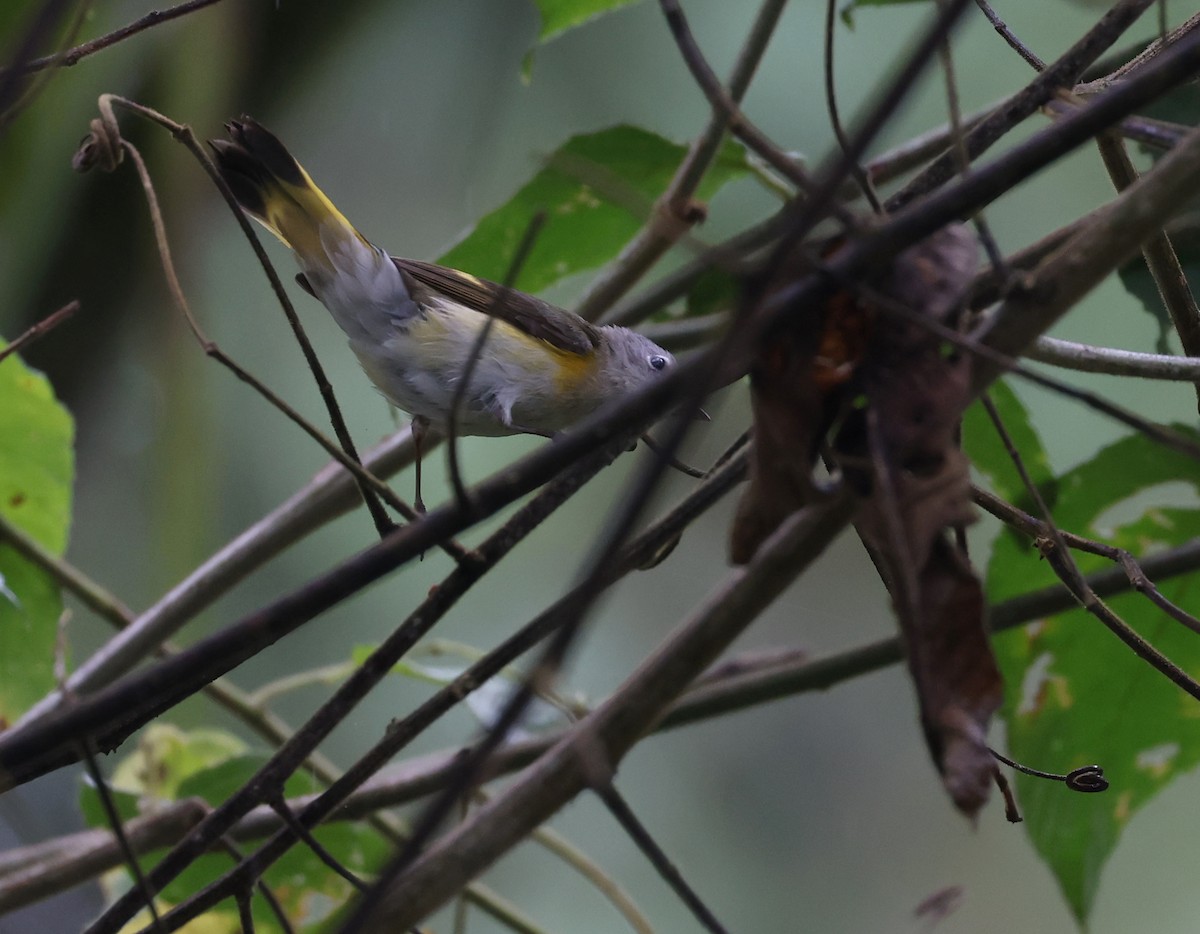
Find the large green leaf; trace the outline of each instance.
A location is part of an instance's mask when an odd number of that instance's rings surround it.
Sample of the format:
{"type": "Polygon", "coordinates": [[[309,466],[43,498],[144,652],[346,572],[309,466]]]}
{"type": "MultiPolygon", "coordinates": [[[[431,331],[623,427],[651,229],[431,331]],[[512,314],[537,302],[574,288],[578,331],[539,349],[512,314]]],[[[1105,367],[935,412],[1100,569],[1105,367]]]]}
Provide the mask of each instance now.
{"type": "MultiPolygon", "coordinates": [[[[1071,794],[1062,784],[1018,775],[1017,787],[1030,839],[1052,870],[1077,920],[1087,920],[1105,863],[1130,817],[1173,779],[1200,762],[1200,705],[1139,659],[1096,619],[1079,610],[1039,621],[997,639],[997,654],[1008,688],[1003,714],[1008,730],[1009,752],[1018,760],[1035,767],[1063,772],[1091,762],[1102,765],[1112,785],[1107,794],[1071,794]]],[[[1107,541],[1141,556],[1200,536],[1200,510],[1176,508],[1179,481],[1200,493],[1200,465],[1133,435],[1101,450],[1095,457],[1059,478],[1055,518],[1061,528],[1107,541]]],[[[1200,639],[1135,593],[1111,599],[1108,606],[1193,677],[1200,677],[1200,639]]],[[[1055,576],[1035,552],[1006,533],[995,541],[988,579],[989,597],[993,602],[1052,582],[1055,576]]],[[[1160,588],[1170,598],[1186,605],[1198,581],[1193,574],[1164,583],[1160,588]]],[[[1084,572],[1104,565],[1103,559],[1078,554],[1084,572]]]]}
{"type": "MultiPolygon", "coordinates": [[[[68,413],[57,401],[47,380],[13,355],[0,362],[0,515],[53,553],[61,555],[67,543],[73,470],[73,423],[68,413]]],[[[0,729],[14,720],[54,686],[53,662],[57,623],[63,609],[59,590],[53,579],[5,546],[0,545],[0,729]]]]}
{"type": "MultiPolygon", "coordinates": [[[[596,267],[612,259],[645,221],[645,212],[666,187],[684,156],[687,149],[645,130],[625,125],[571,138],[549,159],[548,164],[504,205],[482,218],[467,236],[440,258],[439,262],[500,282],[505,278],[517,248],[536,213],[545,211],[546,220],[515,285],[533,293],[574,273],[596,267]]],[[[748,172],[744,151],[737,143],[726,142],[697,192],[698,198],[707,199],[725,183],[748,172]]]]}

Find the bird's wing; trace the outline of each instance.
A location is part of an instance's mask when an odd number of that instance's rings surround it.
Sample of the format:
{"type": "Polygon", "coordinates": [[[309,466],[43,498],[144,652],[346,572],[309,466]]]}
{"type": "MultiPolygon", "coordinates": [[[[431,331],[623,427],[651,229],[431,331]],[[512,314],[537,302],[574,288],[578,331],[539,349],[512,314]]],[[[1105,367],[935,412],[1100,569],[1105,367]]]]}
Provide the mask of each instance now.
{"type": "Polygon", "coordinates": [[[425,287],[480,313],[493,315],[532,337],[545,341],[560,350],[582,356],[592,353],[599,345],[598,329],[578,315],[522,292],[450,268],[416,260],[392,257],[401,272],[425,287]]]}

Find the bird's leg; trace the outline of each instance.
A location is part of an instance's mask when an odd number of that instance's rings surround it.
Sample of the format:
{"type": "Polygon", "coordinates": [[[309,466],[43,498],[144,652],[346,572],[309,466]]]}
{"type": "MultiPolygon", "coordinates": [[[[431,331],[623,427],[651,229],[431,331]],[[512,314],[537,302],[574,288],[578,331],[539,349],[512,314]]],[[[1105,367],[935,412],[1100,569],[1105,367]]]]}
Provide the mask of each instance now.
{"type": "Polygon", "coordinates": [[[421,492],[422,446],[422,442],[430,425],[429,420],[421,416],[414,416],[412,423],[411,431],[414,443],[415,455],[415,494],[414,507],[418,513],[424,515],[426,511],[421,492]]]}

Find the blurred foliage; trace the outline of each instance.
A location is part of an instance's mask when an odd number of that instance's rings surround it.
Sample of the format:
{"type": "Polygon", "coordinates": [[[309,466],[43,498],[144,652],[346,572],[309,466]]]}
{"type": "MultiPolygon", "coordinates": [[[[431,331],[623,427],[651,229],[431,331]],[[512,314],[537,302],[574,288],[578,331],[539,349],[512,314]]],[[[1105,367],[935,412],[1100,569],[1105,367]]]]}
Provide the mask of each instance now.
{"type": "MultiPolygon", "coordinates": [[[[67,411],[59,404],[46,377],[27,368],[15,353],[0,362],[0,516],[56,556],[65,551],[71,514],[71,494],[74,469],[73,422],[67,411]]],[[[31,704],[54,688],[53,658],[62,603],[55,579],[5,545],[0,544],[0,728],[15,721],[31,704]]]]}
{"type": "MultiPolygon", "coordinates": [[[[446,252],[438,262],[496,281],[504,281],[518,246],[537,212],[544,212],[546,220],[513,285],[534,293],[572,274],[597,267],[614,258],[650,215],[656,198],[665,190],[688,150],[639,127],[621,126],[571,138],[547,160],[547,165],[506,203],[481,219],[467,237],[446,252]]],[[[725,183],[749,173],[743,147],[727,140],[697,192],[699,199],[709,198],[725,183]]]]}
{"type": "Polygon", "coordinates": [[[546,42],[573,28],[581,25],[594,18],[640,0],[532,0],[538,9],[541,17],[541,25],[538,38],[540,42],[546,42]]]}
{"type": "MultiPolygon", "coordinates": [[[[214,807],[243,786],[266,762],[266,753],[248,751],[246,744],[233,735],[212,729],[184,730],[160,722],[144,731],[135,750],[115,765],[111,793],[122,817],[127,820],[175,801],[197,798],[214,807]]],[[[299,931],[324,932],[336,909],[348,901],[354,888],[305,846],[293,849],[270,868],[263,878],[299,931]]],[[[314,835],[341,865],[358,875],[375,872],[391,848],[374,830],[364,825],[342,822],[317,828],[314,835]]],[[[211,854],[200,858],[164,890],[157,904],[161,912],[182,901],[217,879],[231,867],[231,857],[223,854],[211,854]]],[[[96,791],[89,783],[80,792],[80,807],[89,826],[109,826],[96,791]]],[[[208,912],[202,921],[214,930],[239,931],[236,909],[231,905],[208,912]]],[[[283,928],[261,895],[252,900],[257,931],[282,932],[283,928]]],[[[320,789],[302,770],[289,778],[283,790],[287,798],[313,793],[320,789]]],[[[130,883],[125,869],[110,874],[106,884],[113,890],[124,890],[130,883]]],[[[162,854],[156,854],[144,862],[144,869],[151,868],[162,854]]]]}

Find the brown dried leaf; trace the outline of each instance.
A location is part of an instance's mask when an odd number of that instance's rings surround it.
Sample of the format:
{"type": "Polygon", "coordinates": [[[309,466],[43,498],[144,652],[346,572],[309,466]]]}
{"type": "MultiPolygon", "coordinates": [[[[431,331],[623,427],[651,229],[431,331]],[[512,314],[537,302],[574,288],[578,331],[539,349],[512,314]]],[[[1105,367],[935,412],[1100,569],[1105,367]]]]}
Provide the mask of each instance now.
{"type": "MultiPolygon", "coordinates": [[[[842,290],[817,312],[800,314],[767,342],[751,373],[755,450],[749,485],[740,503],[731,538],[732,560],[743,563],[787,515],[811,501],[818,490],[811,471],[819,449],[836,424],[833,455],[847,479],[864,497],[856,525],[892,595],[919,699],[922,725],[934,759],[955,805],[972,816],[988,797],[994,765],[985,741],[989,720],[1001,701],[1002,683],[988,643],[982,587],[961,547],[949,534],[972,521],[967,460],[958,445],[959,422],[969,398],[970,361],[933,335],[919,316],[949,325],[977,264],[977,245],[969,229],[956,225],[942,230],[903,253],[857,295],[842,290]],[[851,406],[857,396],[866,405],[851,406]]],[[[787,285],[784,275],[763,292],[787,285]]]]}
{"type": "MultiPolygon", "coordinates": [[[[856,524],[891,593],[905,643],[909,669],[917,690],[924,733],[946,788],[961,811],[974,816],[990,793],[994,763],[986,743],[987,724],[1002,700],[1002,682],[988,639],[982,586],[961,545],[950,533],[974,520],[969,497],[969,463],[957,445],[958,426],[968,399],[970,358],[946,351],[941,341],[917,321],[881,315],[862,374],[868,414],[856,424],[848,422],[838,437],[848,455],[870,458],[864,479],[869,490],[856,524]]],[[[975,245],[965,228],[948,228],[898,257],[885,287],[888,298],[942,321],[973,274],[975,245]]]]}
{"type": "MultiPolygon", "coordinates": [[[[731,559],[736,565],[748,562],[761,543],[790,515],[812,501],[818,491],[812,472],[818,448],[844,403],[857,365],[865,353],[872,312],[850,292],[836,292],[823,308],[796,314],[787,326],[770,335],[751,370],[751,398],[754,417],[754,444],[747,487],[739,503],[731,534],[731,559]]],[[[796,271],[788,268],[763,290],[767,297],[791,281],[796,271]]],[[[801,255],[797,259],[802,273],[811,271],[801,255]]]]}

